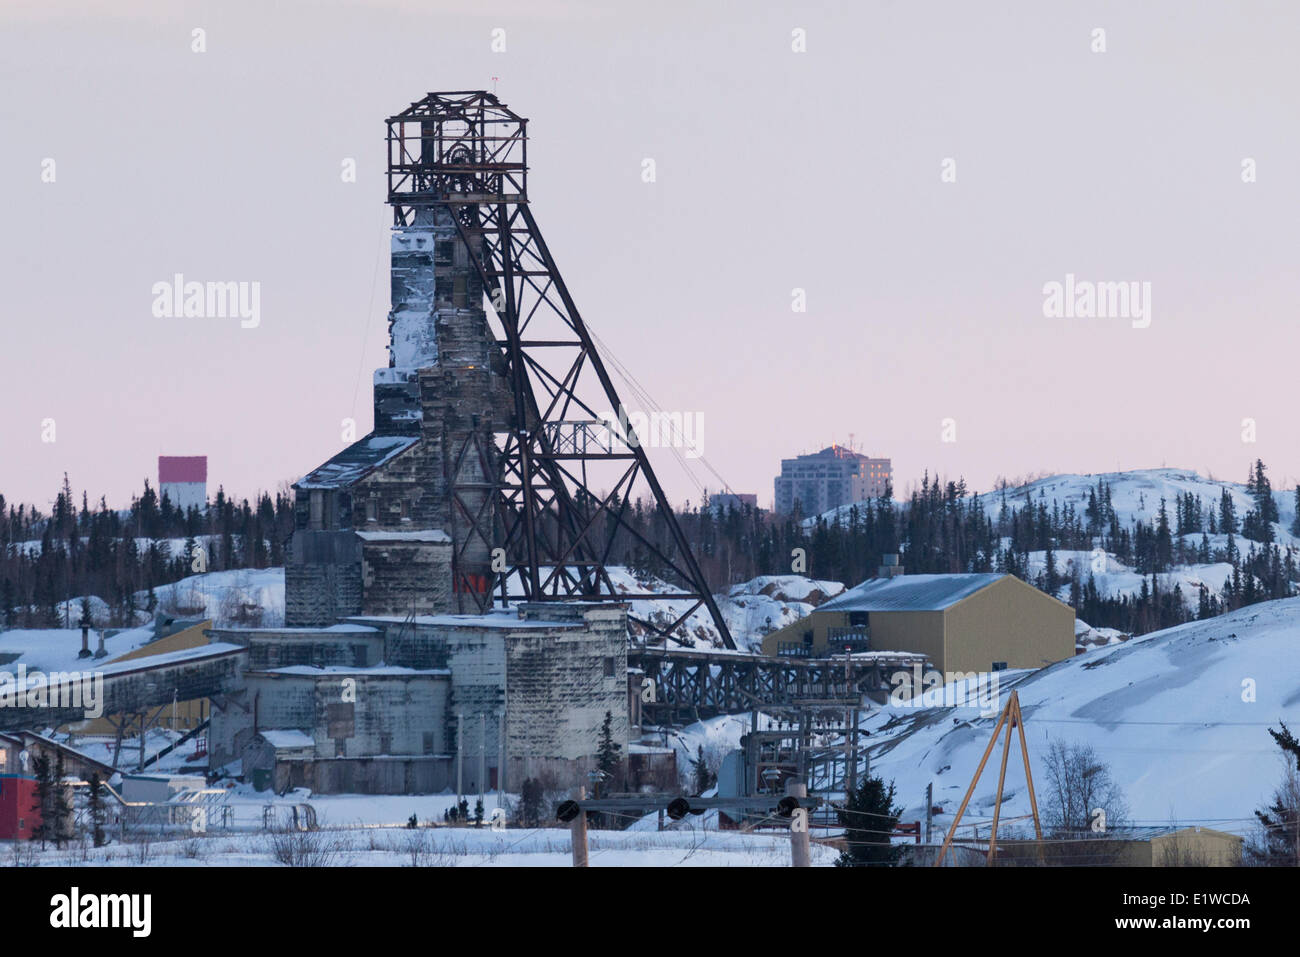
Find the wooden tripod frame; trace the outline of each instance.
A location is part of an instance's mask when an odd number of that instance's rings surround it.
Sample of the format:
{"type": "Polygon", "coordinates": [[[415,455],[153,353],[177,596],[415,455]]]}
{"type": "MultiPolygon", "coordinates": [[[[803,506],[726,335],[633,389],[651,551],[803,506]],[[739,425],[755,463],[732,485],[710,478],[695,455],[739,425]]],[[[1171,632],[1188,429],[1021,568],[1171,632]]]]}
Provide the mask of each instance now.
{"type": "Polygon", "coordinates": [[[1028,787],[1040,860],[1042,855],[1042,832],[1021,714],[1017,692],[1013,690],[1010,694],[970,785],[952,824],[948,829],[940,852],[935,862],[936,867],[941,865],[966,809],[1004,725],[1006,729],[1001,759],[1001,764],[986,865],[992,866],[995,860],[997,832],[1011,740],[1012,728],[1017,730],[1023,759],[1026,782],[1028,787]]]}

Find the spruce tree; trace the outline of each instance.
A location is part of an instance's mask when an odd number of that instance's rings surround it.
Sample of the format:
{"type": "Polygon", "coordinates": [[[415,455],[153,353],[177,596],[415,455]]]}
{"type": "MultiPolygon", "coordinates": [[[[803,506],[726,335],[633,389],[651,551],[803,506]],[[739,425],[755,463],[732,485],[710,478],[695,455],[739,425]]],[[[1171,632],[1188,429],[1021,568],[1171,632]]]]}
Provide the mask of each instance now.
{"type": "Polygon", "coordinates": [[[528,778],[521,784],[520,791],[519,818],[522,825],[526,827],[536,827],[540,824],[543,812],[544,790],[541,782],[533,778],[528,778]]]}
{"type": "Polygon", "coordinates": [[[1250,848],[1250,854],[1257,862],[1277,866],[1300,866],[1300,801],[1295,793],[1295,784],[1300,778],[1300,742],[1284,723],[1280,721],[1280,731],[1268,729],[1270,735],[1283,753],[1286,764],[1286,779],[1275,795],[1272,804],[1255,812],[1263,832],[1263,844],[1250,848]]]}
{"type": "Polygon", "coordinates": [[[68,801],[64,783],[66,775],[63,752],[60,750],[56,752],[52,775],[50,807],[51,831],[50,837],[54,842],[56,848],[61,848],[65,842],[70,828],[72,809],[68,801]]]}
{"type": "Polygon", "coordinates": [[[94,846],[98,848],[104,846],[107,842],[104,829],[105,811],[103,796],[104,789],[102,781],[97,773],[92,773],[88,785],[88,799],[87,806],[91,823],[94,846]]]}
{"type": "Polygon", "coordinates": [[[894,845],[891,838],[903,808],[894,804],[895,786],[892,780],[887,787],[881,778],[869,776],[863,780],[856,792],[851,795],[845,807],[836,812],[843,827],[846,847],[836,862],[836,866],[847,867],[881,865],[893,865],[898,861],[902,848],[894,845]]]}
{"type": "Polygon", "coordinates": [[[716,778],[709,769],[704,756],[702,745],[698,745],[696,758],[691,761],[695,787],[696,796],[702,795],[716,784],[716,778]]]}
{"type": "Polygon", "coordinates": [[[1221,533],[1230,534],[1238,531],[1235,508],[1232,498],[1229,492],[1226,488],[1222,490],[1219,511],[1220,516],[1219,523],[1219,529],[1221,533]]]}
{"type": "Polygon", "coordinates": [[[51,770],[50,761],[44,753],[38,751],[32,759],[33,775],[35,779],[35,802],[30,809],[36,821],[31,830],[31,839],[40,841],[43,850],[52,831],[50,809],[50,798],[52,791],[51,770]]]}
{"type": "Polygon", "coordinates": [[[601,783],[608,782],[612,784],[617,778],[621,762],[621,745],[614,741],[612,730],[612,715],[611,711],[606,711],[602,725],[597,753],[597,768],[601,773],[601,783]]]}
{"type": "Polygon", "coordinates": [[[1154,544],[1155,558],[1155,570],[1163,572],[1168,570],[1172,561],[1172,542],[1169,521],[1165,499],[1161,497],[1154,544]]]}

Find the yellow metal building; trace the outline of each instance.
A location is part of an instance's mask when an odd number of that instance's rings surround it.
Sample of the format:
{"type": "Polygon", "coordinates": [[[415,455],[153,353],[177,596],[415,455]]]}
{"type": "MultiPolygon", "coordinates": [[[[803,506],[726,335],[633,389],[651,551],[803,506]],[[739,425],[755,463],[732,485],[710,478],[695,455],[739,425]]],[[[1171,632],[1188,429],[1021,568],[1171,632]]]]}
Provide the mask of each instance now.
{"type": "Polygon", "coordinates": [[[927,655],[933,668],[943,672],[985,672],[1007,668],[1038,668],[1071,657],[1075,653],[1074,611],[1067,605],[1009,574],[897,574],[866,581],[817,608],[808,616],[764,637],[762,649],[765,655],[827,656],[862,650],[911,652],[927,655]]]}
{"type": "MultiPolygon", "coordinates": [[[[106,664],[146,658],[152,656],[207,646],[209,642],[203,631],[212,627],[211,618],[198,621],[161,622],[156,626],[161,632],[160,636],[126,653],[102,662],[106,664]],[[168,627],[181,626],[167,634],[168,627]]],[[[152,709],[147,716],[149,726],[185,731],[192,729],[208,717],[210,705],[207,697],[168,704],[152,709]]],[[[99,735],[116,733],[117,726],[108,719],[121,717],[116,715],[105,715],[76,725],[77,734],[99,735]]]]}

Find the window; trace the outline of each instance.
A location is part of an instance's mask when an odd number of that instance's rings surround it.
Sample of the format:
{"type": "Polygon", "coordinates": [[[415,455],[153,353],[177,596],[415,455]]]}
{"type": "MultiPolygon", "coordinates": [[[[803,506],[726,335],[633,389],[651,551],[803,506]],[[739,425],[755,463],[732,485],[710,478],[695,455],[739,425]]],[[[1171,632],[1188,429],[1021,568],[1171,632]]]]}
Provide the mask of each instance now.
{"type": "Polygon", "coordinates": [[[867,626],[869,623],[869,612],[849,612],[849,624],[852,626],[867,626]]]}
{"type": "Polygon", "coordinates": [[[992,671],[996,672],[1000,671],[1007,670],[1009,664],[1005,661],[996,661],[992,663],[992,671]]]}
{"type": "Polygon", "coordinates": [[[457,307],[465,307],[467,298],[466,285],[466,279],[462,276],[455,276],[453,279],[453,305],[457,307]]]}
{"type": "Polygon", "coordinates": [[[423,732],[423,752],[427,755],[434,753],[434,736],[433,732],[423,732]]]}
{"type": "Polygon", "coordinates": [[[455,246],[455,240],[441,240],[436,242],[435,247],[435,263],[438,265],[451,265],[453,261],[455,246]]]}
{"type": "Polygon", "coordinates": [[[386,755],[390,753],[392,748],[392,737],[390,733],[382,733],[379,735],[380,743],[380,752],[386,755]]]}
{"type": "Polygon", "coordinates": [[[310,491],[309,508],[310,512],[309,521],[309,528],[314,529],[320,529],[322,526],[324,510],[324,492],[318,489],[310,491]]]}
{"type": "Polygon", "coordinates": [[[378,504],[373,498],[367,501],[366,506],[366,522],[377,522],[378,504]]]}
{"type": "Polygon", "coordinates": [[[407,500],[402,500],[400,504],[400,520],[403,522],[409,522],[411,519],[410,511],[411,512],[410,502],[407,500]]]}
{"type": "Polygon", "coordinates": [[[615,677],[615,672],[616,660],[614,656],[606,656],[603,661],[604,677],[615,677]]]}
{"type": "Polygon", "coordinates": [[[811,647],[814,643],[814,633],[812,630],[804,631],[803,638],[803,642],[805,646],[811,647]]]}

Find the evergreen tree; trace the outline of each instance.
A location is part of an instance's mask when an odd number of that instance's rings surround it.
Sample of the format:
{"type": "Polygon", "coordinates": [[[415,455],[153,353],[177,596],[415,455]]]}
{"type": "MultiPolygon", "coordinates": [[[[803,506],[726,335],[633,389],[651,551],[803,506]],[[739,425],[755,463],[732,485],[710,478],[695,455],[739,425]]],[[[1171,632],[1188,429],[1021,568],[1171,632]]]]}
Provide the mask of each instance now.
{"type": "Polygon", "coordinates": [[[892,780],[887,787],[881,778],[866,777],[844,807],[836,812],[844,829],[846,847],[835,864],[845,867],[896,864],[902,849],[892,844],[892,836],[903,808],[894,804],[895,786],[892,780]]]}
{"type": "Polygon", "coordinates": [[[1230,534],[1238,531],[1235,508],[1230,492],[1225,488],[1221,494],[1219,514],[1219,529],[1221,533],[1230,534]]]}
{"type": "Polygon", "coordinates": [[[611,711],[606,711],[602,725],[597,753],[597,768],[601,774],[600,780],[602,785],[606,782],[612,785],[617,779],[621,763],[621,745],[614,741],[612,729],[612,715],[611,711]]]}
{"type": "Polygon", "coordinates": [[[716,778],[707,766],[704,755],[702,745],[698,745],[696,758],[691,761],[696,795],[702,795],[716,784],[716,778]]]}
{"type": "Polygon", "coordinates": [[[1169,521],[1165,499],[1161,497],[1154,542],[1154,567],[1156,571],[1164,572],[1168,570],[1172,562],[1172,542],[1169,521]]]}
{"type": "Polygon", "coordinates": [[[31,830],[31,839],[40,841],[43,850],[47,841],[54,832],[52,826],[52,817],[50,813],[51,796],[54,790],[52,779],[52,769],[48,757],[42,752],[38,752],[31,760],[35,782],[34,803],[30,809],[37,822],[31,830]]]}
{"type": "Polygon", "coordinates": [[[1249,848],[1250,855],[1260,863],[1278,866],[1300,866],[1300,792],[1300,742],[1284,723],[1280,723],[1280,731],[1269,729],[1269,733],[1283,753],[1286,765],[1286,775],[1282,785],[1275,794],[1272,804],[1255,812],[1263,832],[1263,843],[1249,848]]]}
{"type": "Polygon", "coordinates": [[[522,826],[527,827],[536,827],[540,824],[543,813],[544,790],[541,782],[533,778],[529,778],[524,780],[520,787],[519,819],[522,826]]]}
{"type": "Polygon", "coordinates": [[[50,812],[51,818],[51,832],[49,836],[57,848],[62,848],[70,831],[71,820],[73,812],[64,783],[66,773],[63,753],[60,749],[56,754],[53,766],[51,788],[50,812]]]}
{"type": "Polygon", "coordinates": [[[103,796],[104,788],[98,773],[92,773],[88,785],[88,798],[87,805],[92,831],[94,846],[98,848],[104,846],[107,842],[104,826],[106,814],[103,796]]]}
{"type": "Polygon", "coordinates": [[[1053,597],[1058,597],[1060,585],[1060,578],[1056,568],[1055,557],[1051,539],[1049,537],[1045,554],[1044,591],[1053,597]]]}

